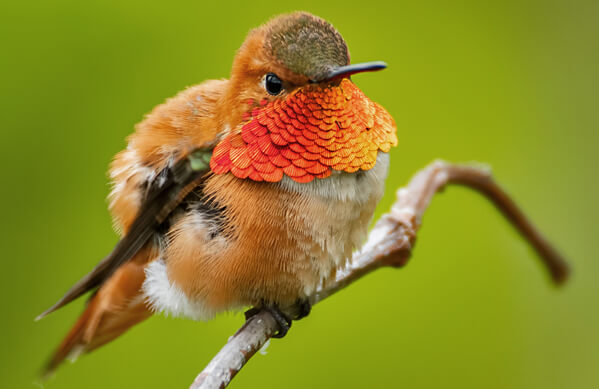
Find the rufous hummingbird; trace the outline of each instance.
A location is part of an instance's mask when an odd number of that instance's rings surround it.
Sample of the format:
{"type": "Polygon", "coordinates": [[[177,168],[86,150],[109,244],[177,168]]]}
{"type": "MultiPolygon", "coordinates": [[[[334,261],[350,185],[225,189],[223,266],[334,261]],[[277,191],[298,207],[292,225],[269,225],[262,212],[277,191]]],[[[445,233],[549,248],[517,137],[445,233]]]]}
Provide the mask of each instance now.
{"type": "Polygon", "coordinates": [[[52,372],[66,357],[92,350],[112,340],[157,311],[204,321],[223,311],[252,307],[248,315],[261,309],[269,310],[281,326],[277,336],[284,336],[292,321],[309,313],[308,297],[322,284],[330,280],[363,241],[376,205],[381,198],[388,169],[390,148],[397,144],[395,121],[384,108],[368,99],[350,79],[351,74],[384,69],[384,62],[351,64],[347,44],[333,25],[309,13],[299,12],[280,16],[251,31],[234,58],[230,80],[210,80],[187,89],[153,109],[129,137],[126,149],[117,154],[109,170],[112,183],[109,207],[122,238],[111,253],[64,295],[57,303],[38,317],[43,317],[89,291],[95,290],[85,309],[47,365],[46,372],[52,372]]]}

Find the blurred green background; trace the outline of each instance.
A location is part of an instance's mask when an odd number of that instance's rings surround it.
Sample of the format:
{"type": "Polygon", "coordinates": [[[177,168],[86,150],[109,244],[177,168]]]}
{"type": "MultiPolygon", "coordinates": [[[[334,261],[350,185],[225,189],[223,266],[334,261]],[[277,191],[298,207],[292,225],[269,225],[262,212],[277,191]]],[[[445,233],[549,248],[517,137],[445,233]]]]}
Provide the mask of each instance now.
{"type": "MultiPolygon", "coordinates": [[[[396,119],[401,144],[393,151],[387,191],[377,214],[389,209],[396,188],[404,184],[414,172],[436,158],[490,163],[499,179],[542,230],[570,258],[576,272],[564,289],[553,288],[533,252],[485,199],[467,189],[451,188],[435,198],[425,218],[412,261],[402,270],[380,270],[314,308],[312,315],[296,324],[286,339],[271,342],[267,355],[257,355],[234,381],[234,387],[286,388],[320,387],[485,388],[599,388],[599,263],[597,259],[599,102],[599,1],[461,1],[381,2],[313,1],[300,3],[247,1],[242,3],[186,1],[59,1],[7,2],[0,4],[1,81],[0,112],[3,220],[0,226],[3,252],[0,384],[3,388],[38,388],[36,373],[79,313],[84,301],[78,301],[37,324],[32,320],[107,253],[117,241],[104,200],[110,188],[105,173],[112,156],[125,146],[124,139],[151,108],[185,87],[210,78],[228,77],[231,60],[248,30],[276,14],[297,9],[308,10],[331,21],[347,39],[354,61],[386,60],[390,66],[385,72],[356,76],[353,80],[374,100],[382,103],[396,119]]],[[[228,314],[205,324],[156,316],[100,350],[62,368],[44,388],[185,388],[243,321],[242,314],[228,314]]]]}

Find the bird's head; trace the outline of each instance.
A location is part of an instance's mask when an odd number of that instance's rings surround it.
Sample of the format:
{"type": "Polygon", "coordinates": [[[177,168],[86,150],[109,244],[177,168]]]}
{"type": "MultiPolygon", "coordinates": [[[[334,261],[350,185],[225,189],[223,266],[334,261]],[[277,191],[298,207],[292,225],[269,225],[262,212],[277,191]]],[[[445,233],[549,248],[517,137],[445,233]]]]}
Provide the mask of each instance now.
{"type": "Polygon", "coordinates": [[[395,123],[391,117],[382,107],[368,99],[349,79],[352,74],[383,69],[387,66],[382,61],[350,65],[349,51],[343,38],[331,24],[311,14],[298,12],[277,17],[259,28],[251,31],[235,57],[230,81],[222,105],[229,129],[215,149],[211,162],[211,168],[217,174],[231,172],[238,177],[261,181],[278,182],[286,175],[298,182],[309,182],[316,178],[326,178],[334,171],[354,172],[373,168],[378,151],[388,152],[397,142],[395,123]]]}

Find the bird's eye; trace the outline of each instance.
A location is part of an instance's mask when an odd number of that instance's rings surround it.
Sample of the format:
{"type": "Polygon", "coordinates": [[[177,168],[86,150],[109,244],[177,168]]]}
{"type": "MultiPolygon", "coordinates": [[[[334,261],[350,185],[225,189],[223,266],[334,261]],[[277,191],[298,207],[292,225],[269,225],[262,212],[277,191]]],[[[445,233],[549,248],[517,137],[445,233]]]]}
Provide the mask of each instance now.
{"type": "Polygon", "coordinates": [[[279,94],[282,90],[283,89],[283,85],[281,79],[276,75],[272,73],[268,73],[265,78],[265,88],[269,94],[275,96],[279,94]]]}

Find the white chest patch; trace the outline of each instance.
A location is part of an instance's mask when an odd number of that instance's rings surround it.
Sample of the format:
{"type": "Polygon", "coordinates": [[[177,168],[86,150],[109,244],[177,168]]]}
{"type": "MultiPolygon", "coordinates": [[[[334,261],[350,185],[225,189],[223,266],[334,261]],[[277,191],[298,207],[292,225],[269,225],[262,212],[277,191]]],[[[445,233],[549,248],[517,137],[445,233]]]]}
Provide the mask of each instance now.
{"type": "Polygon", "coordinates": [[[303,292],[306,296],[312,294],[321,283],[330,276],[332,270],[341,266],[350,258],[353,249],[359,248],[366,239],[368,225],[371,219],[376,205],[382,196],[390,158],[387,153],[379,152],[375,166],[371,170],[354,173],[337,172],[325,179],[318,179],[306,184],[300,184],[286,177],[279,184],[286,190],[301,193],[306,200],[297,203],[300,208],[292,210],[295,218],[302,219],[307,227],[302,238],[297,238],[298,232],[290,228],[288,232],[290,239],[295,239],[297,244],[305,252],[312,267],[312,274],[318,277],[308,277],[302,280],[303,292]],[[314,212],[307,212],[306,206],[314,212]],[[313,199],[320,200],[314,203],[313,199]]]}
{"type": "Polygon", "coordinates": [[[388,173],[389,161],[389,153],[378,152],[376,165],[372,169],[355,173],[350,173],[334,171],[332,175],[325,179],[315,179],[307,184],[297,183],[285,175],[279,184],[286,190],[302,193],[311,196],[323,198],[328,200],[345,201],[349,201],[359,205],[363,205],[384,188],[384,182],[388,173]]]}

